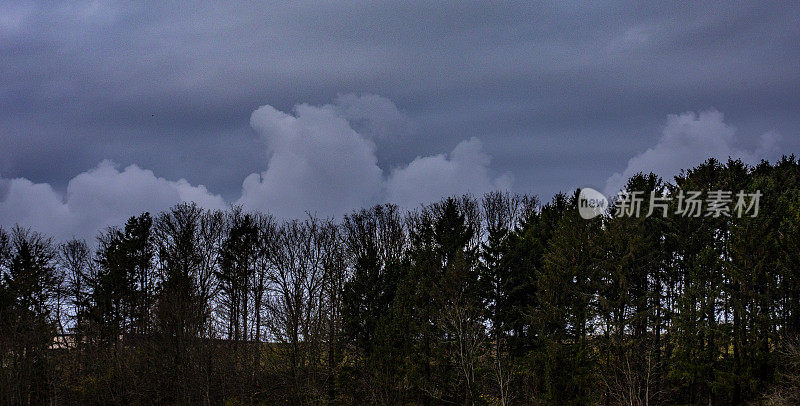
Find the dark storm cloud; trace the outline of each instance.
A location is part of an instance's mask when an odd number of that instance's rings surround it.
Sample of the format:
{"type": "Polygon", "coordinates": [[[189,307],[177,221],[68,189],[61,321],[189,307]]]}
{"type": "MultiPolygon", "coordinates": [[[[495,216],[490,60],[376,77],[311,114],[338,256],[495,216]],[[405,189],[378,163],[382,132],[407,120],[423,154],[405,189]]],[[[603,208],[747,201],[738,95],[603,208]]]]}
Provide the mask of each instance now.
{"type": "MultiPolygon", "coordinates": [[[[554,4],[463,2],[449,4],[411,3],[304,2],[216,4],[186,2],[138,4],[127,2],[2,2],[0,12],[0,178],[23,177],[64,193],[68,180],[109,158],[124,168],[133,163],[166,179],[185,179],[233,202],[240,198],[244,177],[264,171],[273,150],[250,126],[250,114],[264,104],[289,113],[296,104],[326,105],[341,95],[380,94],[401,109],[407,122],[383,137],[368,137],[385,176],[419,158],[450,153],[461,143],[476,137],[491,160],[492,174],[512,173],[514,190],[537,193],[546,198],[558,190],[590,184],[602,187],[612,174],[626,172],[629,160],[663,141],[667,115],[712,110],[724,113],[726,125],[738,128],[729,150],[757,151],[762,133],[782,134],[780,152],[796,152],[800,147],[800,24],[798,3],[713,4],[688,2],[554,4]]],[[[356,118],[350,125],[363,136],[372,130],[360,128],[356,118]]]]}

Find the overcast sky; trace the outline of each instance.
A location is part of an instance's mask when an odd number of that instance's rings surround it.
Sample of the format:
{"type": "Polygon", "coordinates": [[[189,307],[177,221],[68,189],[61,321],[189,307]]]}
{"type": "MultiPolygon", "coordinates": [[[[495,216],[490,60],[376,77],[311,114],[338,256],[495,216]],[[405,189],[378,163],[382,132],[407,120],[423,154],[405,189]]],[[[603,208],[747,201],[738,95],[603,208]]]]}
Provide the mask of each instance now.
{"type": "Polygon", "coordinates": [[[800,151],[800,2],[721,3],[689,2],[490,3],[374,2],[198,3],[184,2],[28,2],[0,1],[0,227],[21,223],[63,239],[73,235],[89,238],[98,227],[118,223],[141,210],[160,211],[179,201],[194,200],[211,209],[235,203],[285,216],[302,215],[304,210],[338,216],[356,207],[389,200],[409,208],[446,194],[504,189],[550,198],[554,193],[589,185],[611,194],[630,174],[649,169],[667,177],[710,156],[741,158],[751,162],[800,151]]]}

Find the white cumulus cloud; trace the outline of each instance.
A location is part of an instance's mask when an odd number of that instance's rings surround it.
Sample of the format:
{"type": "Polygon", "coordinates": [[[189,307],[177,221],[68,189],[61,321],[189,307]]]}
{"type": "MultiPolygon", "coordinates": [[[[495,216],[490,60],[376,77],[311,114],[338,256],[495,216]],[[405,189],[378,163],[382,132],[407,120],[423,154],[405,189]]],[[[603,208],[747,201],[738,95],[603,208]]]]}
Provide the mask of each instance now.
{"type": "MultiPolygon", "coordinates": [[[[298,105],[290,112],[282,112],[266,104],[251,114],[251,125],[267,145],[265,170],[247,176],[242,183],[241,196],[232,203],[242,205],[245,209],[265,211],[283,218],[302,217],[307,212],[322,216],[340,216],[352,210],[384,201],[394,202],[406,209],[434,201],[444,196],[468,193],[479,195],[490,190],[510,188],[511,175],[493,176],[489,168],[490,158],[483,150],[481,142],[475,138],[461,142],[450,153],[418,157],[406,166],[396,168],[387,174],[379,167],[374,140],[378,137],[403,135],[411,129],[411,122],[390,100],[374,95],[340,95],[333,103],[320,106],[298,105]]],[[[23,178],[0,179],[0,227],[10,227],[18,223],[62,240],[75,236],[89,239],[106,226],[123,224],[128,217],[147,211],[156,213],[180,202],[195,202],[206,209],[223,209],[230,204],[201,185],[194,186],[184,179],[172,181],[157,176],[151,171],[132,164],[120,171],[111,161],[102,161],[96,167],[71,178],[63,195],[48,184],[37,184],[23,178]]]]}
{"type": "Polygon", "coordinates": [[[712,157],[725,161],[729,158],[740,159],[748,163],[756,163],[761,159],[774,158],[778,153],[779,134],[773,132],[765,133],[760,137],[758,147],[752,152],[736,146],[735,127],[725,123],[723,114],[715,110],[708,110],[698,114],[694,112],[668,116],[660,138],[656,145],[630,159],[625,169],[608,178],[604,191],[607,196],[614,195],[623,188],[627,179],[639,172],[653,172],[668,181],[681,170],[693,167],[712,157]]]}
{"type": "Polygon", "coordinates": [[[70,179],[64,197],[47,184],[36,184],[24,178],[2,180],[4,190],[0,195],[0,226],[9,227],[18,224],[46,233],[59,240],[75,237],[91,239],[97,231],[107,226],[122,224],[129,217],[147,211],[154,213],[164,210],[177,203],[194,201],[206,208],[215,209],[226,208],[227,204],[220,196],[212,194],[203,186],[192,186],[186,180],[172,181],[155,176],[153,172],[131,165],[120,171],[109,161],[103,161],[97,166],[70,179]]]}
{"type": "Polygon", "coordinates": [[[489,167],[490,157],[482,151],[482,142],[474,138],[458,144],[451,153],[418,157],[406,166],[394,170],[386,177],[377,162],[374,137],[391,135],[399,129],[409,130],[410,122],[389,99],[373,95],[342,95],[334,103],[321,106],[298,105],[291,114],[279,111],[270,106],[262,106],[251,115],[251,125],[265,140],[271,153],[266,171],[250,175],[244,180],[241,198],[236,202],[247,208],[269,211],[283,217],[299,217],[306,211],[325,216],[338,216],[351,210],[383,201],[396,203],[405,208],[412,208],[421,203],[432,202],[444,196],[465,193],[481,194],[490,190],[510,188],[510,176],[491,177],[489,167]]]}
{"type": "Polygon", "coordinates": [[[374,144],[354,130],[345,118],[339,115],[334,107],[329,105],[318,107],[303,104],[296,107],[294,115],[281,112],[270,106],[262,106],[251,115],[251,124],[266,141],[271,154],[266,171],[250,175],[243,181],[241,197],[238,202],[247,208],[269,211],[284,217],[301,217],[306,210],[323,216],[338,215],[347,210],[375,201],[381,192],[382,172],[377,163],[374,144]]]}
{"type": "Polygon", "coordinates": [[[482,143],[476,137],[458,144],[449,155],[440,154],[431,156],[418,157],[405,167],[396,169],[392,172],[387,181],[387,194],[388,200],[403,207],[410,208],[421,203],[428,203],[436,200],[443,196],[470,193],[477,195],[496,189],[511,189],[511,177],[507,174],[494,178],[490,175],[488,166],[491,158],[482,150],[482,143]]]}

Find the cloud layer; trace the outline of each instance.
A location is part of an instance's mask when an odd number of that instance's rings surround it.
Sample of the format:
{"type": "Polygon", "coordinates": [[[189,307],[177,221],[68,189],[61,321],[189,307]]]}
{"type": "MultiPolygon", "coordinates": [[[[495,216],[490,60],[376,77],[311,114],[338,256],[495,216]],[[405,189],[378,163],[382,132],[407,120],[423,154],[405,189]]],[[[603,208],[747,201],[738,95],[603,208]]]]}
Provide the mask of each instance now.
{"type": "Polygon", "coordinates": [[[546,196],[586,184],[604,184],[609,174],[623,169],[627,159],[657,143],[660,133],[654,131],[668,114],[717,107],[739,129],[736,135],[752,147],[758,135],[773,129],[784,135],[785,152],[800,152],[800,77],[797,73],[800,65],[800,2],[694,2],[676,1],[510,2],[457,1],[432,5],[430,1],[376,2],[329,1],[323,2],[141,2],[110,0],[32,1],[0,1],[0,173],[7,178],[23,177],[64,191],[70,178],[109,158],[124,168],[134,163],[167,179],[185,178],[192,184],[202,184],[232,202],[240,197],[243,178],[266,169],[261,138],[253,137],[248,116],[264,103],[292,115],[294,105],[305,102],[318,106],[335,99],[338,92],[379,94],[395,102],[413,121],[416,129],[409,135],[391,105],[349,95],[334,103],[356,132],[373,141],[384,176],[418,157],[450,152],[458,143],[478,136],[496,171],[514,173],[514,190],[546,196]],[[376,119],[368,122],[358,118],[367,113],[376,119]]]}
{"type": "MultiPolygon", "coordinates": [[[[269,105],[262,106],[251,114],[250,124],[265,145],[263,170],[246,176],[242,182],[238,199],[227,200],[202,185],[193,185],[184,179],[168,180],[136,165],[130,165],[121,170],[111,160],[103,160],[95,167],[72,178],[62,194],[46,183],[35,183],[25,178],[0,179],[0,226],[5,227],[21,224],[49,234],[60,240],[75,237],[90,239],[99,230],[107,226],[122,224],[128,217],[145,211],[158,212],[180,202],[195,202],[208,209],[223,209],[231,204],[242,205],[245,209],[269,212],[281,218],[303,217],[306,212],[327,217],[341,216],[351,210],[381,202],[391,202],[409,210],[445,196],[467,193],[479,195],[492,190],[511,190],[511,173],[497,174],[491,167],[491,158],[478,138],[473,137],[460,142],[449,152],[417,157],[408,163],[384,172],[379,165],[375,140],[382,137],[403,137],[411,131],[414,123],[389,100],[378,95],[339,95],[333,103],[316,106],[307,104],[297,105],[288,113],[269,105]]],[[[749,163],[778,157],[780,137],[774,131],[763,134],[754,148],[739,147],[735,128],[724,121],[723,114],[714,109],[698,113],[690,112],[668,116],[657,144],[629,160],[625,169],[608,177],[604,191],[608,195],[614,195],[634,173],[652,171],[666,179],[711,157],[721,159],[740,158],[749,163]]]]}
{"type": "MultiPolygon", "coordinates": [[[[387,177],[378,165],[374,137],[400,136],[411,127],[410,121],[390,100],[374,95],[342,95],[332,104],[316,106],[301,103],[288,114],[268,105],[260,107],[252,113],[250,124],[267,146],[265,170],[248,175],[242,183],[240,197],[231,203],[253,210],[267,211],[283,218],[299,217],[308,212],[322,216],[339,216],[351,210],[383,201],[394,202],[406,208],[433,201],[445,195],[468,193],[480,194],[495,189],[510,189],[510,175],[493,176],[490,167],[491,158],[483,151],[481,142],[476,137],[459,143],[450,153],[418,157],[409,164],[395,168],[387,177]]],[[[94,168],[71,179],[63,196],[46,183],[36,184],[24,178],[0,179],[0,226],[8,227],[18,223],[47,233],[61,240],[72,237],[90,238],[100,228],[123,223],[127,217],[146,211],[158,212],[180,202],[193,201],[208,209],[226,208],[229,204],[221,196],[211,193],[203,185],[193,186],[183,179],[172,181],[157,176],[151,171],[132,164],[121,171],[110,161],[104,160],[94,168]]]]}

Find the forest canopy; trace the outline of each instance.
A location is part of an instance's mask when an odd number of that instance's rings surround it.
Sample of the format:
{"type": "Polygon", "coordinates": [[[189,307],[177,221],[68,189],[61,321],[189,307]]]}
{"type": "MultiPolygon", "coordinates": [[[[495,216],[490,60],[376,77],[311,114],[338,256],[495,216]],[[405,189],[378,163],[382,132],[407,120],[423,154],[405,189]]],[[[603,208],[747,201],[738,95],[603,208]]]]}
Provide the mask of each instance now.
{"type": "MultiPolygon", "coordinates": [[[[800,403],[800,162],[793,156],[756,165],[711,159],[668,180],[640,172],[628,179],[625,190],[674,197],[685,191],[741,191],[760,194],[757,216],[618,216],[618,199],[604,214],[588,220],[578,215],[578,192],[557,194],[550,201],[505,192],[447,197],[406,213],[390,203],[354,211],[339,221],[312,216],[280,222],[268,213],[248,212],[239,207],[211,211],[186,202],[161,213],[140,213],[123,224],[98,231],[96,241],[56,241],[21,224],[0,234],[0,404],[466,404],[683,404],[800,403]]],[[[644,199],[641,210],[647,214],[651,201],[644,199]]]]}

